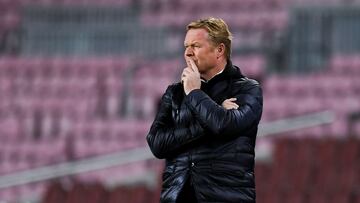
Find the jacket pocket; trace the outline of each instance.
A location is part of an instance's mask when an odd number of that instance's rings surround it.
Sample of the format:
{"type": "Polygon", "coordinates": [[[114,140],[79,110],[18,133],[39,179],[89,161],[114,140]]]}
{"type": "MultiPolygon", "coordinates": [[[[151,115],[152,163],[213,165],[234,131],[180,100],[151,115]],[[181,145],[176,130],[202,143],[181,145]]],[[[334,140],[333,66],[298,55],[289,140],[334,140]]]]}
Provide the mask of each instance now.
{"type": "Polygon", "coordinates": [[[210,165],[213,167],[211,167],[214,172],[222,173],[226,174],[235,175],[233,176],[243,177],[245,173],[245,171],[242,167],[237,165],[237,164],[233,162],[221,161],[215,161],[210,165]]]}
{"type": "Polygon", "coordinates": [[[222,162],[214,161],[216,162],[212,163],[212,168],[210,173],[208,177],[213,183],[220,186],[235,187],[253,187],[255,186],[254,181],[254,176],[249,173],[245,169],[233,162],[222,162]]]}

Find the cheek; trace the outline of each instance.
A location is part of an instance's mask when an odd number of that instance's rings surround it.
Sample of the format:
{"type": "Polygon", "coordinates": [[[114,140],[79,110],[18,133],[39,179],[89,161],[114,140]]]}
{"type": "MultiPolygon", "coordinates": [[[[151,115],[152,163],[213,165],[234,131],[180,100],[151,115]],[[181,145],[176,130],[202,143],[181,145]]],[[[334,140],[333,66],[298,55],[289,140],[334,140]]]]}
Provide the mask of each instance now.
{"type": "Polygon", "coordinates": [[[202,62],[200,63],[212,63],[213,61],[214,55],[212,53],[206,52],[199,52],[197,56],[196,54],[197,58],[202,62]]]}
{"type": "Polygon", "coordinates": [[[205,60],[203,59],[208,58],[205,56],[207,56],[205,52],[201,51],[197,51],[195,54],[195,56],[199,59],[205,60]]]}

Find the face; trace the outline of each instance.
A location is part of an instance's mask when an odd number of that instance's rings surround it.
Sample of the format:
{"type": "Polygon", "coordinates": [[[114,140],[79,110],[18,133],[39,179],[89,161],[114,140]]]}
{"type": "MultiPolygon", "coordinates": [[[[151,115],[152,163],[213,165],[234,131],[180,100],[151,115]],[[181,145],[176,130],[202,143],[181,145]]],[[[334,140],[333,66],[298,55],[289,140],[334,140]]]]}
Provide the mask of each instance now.
{"type": "Polygon", "coordinates": [[[184,43],[185,49],[184,56],[186,61],[189,58],[193,59],[195,63],[198,67],[199,71],[201,74],[205,74],[212,69],[216,67],[216,62],[217,56],[216,49],[209,39],[207,30],[203,29],[191,29],[187,31],[187,32],[184,43]]]}

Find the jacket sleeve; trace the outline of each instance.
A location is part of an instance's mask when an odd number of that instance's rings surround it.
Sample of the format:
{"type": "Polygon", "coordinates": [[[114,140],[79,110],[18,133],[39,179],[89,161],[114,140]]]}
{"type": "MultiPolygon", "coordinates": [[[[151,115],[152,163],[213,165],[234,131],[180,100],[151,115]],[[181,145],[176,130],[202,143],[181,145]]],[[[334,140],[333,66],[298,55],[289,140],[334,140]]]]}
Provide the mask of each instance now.
{"type": "Polygon", "coordinates": [[[236,103],[240,106],[238,109],[227,110],[213,101],[206,93],[199,89],[191,91],[185,98],[186,103],[196,118],[204,129],[209,130],[210,134],[223,136],[232,135],[238,135],[248,128],[258,124],[262,113],[262,91],[258,83],[246,84],[239,93],[231,97],[236,97],[237,99],[236,103]]]}
{"type": "Polygon", "coordinates": [[[173,122],[171,104],[172,104],[171,91],[171,85],[166,91],[161,100],[160,106],[154,121],[147,136],[147,141],[150,148],[155,157],[161,159],[170,157],[177,153],[180,149],[200,138],[203,134],[203,129],[198,122],[193,123],[188,126],[175,126],[173,122]]]}

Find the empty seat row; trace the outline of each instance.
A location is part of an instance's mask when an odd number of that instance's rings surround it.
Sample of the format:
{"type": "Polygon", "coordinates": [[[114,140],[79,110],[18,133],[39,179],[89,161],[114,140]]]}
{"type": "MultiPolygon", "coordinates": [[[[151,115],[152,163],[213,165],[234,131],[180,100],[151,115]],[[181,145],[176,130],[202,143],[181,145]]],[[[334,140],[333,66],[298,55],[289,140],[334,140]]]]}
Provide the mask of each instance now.
{"type": "Polygon", "coordinates": [[[45,79],[60,78],[66,80],[77,78],[81,79],[89,77],[94,77],[99,74],[108,75],[113,75],[117,76],[123,74],[124,71],[131,67],[130,58],[125,57],[113,58],[64,58],[56,58],[16,57],[10,57],[2,56],[0,59],[0,76],[3,77],[18,78],[16,77],[25,78],[39,78],[45,79]]]}
{"type": "Polygon", "coordinates": [[[309,76],[283,77],[271,76],[267,78],[264,85],[265,93],[273,95],[283,95],[304,97],[313,96],[322,97],[345,96],[347,95],[356,96],[360,93],[360,83],[358,77],[354,76],[336,75],[326,72],[327,73],[321,73],[321,75],[309,76]]]}
{"type": "Polygon", "coordinates": [[[358,55],[336,55],[331,58],[331,59],[328,66],[329,66],[330,71],[336,74],[349,75],[354,75],[359,76],[360,74],[360,68],[359,70],[360,62],[360,56],[358,55]]]}
{"type": "Polygon", "coordinates": [[[114,188],[109,189],[100,183],[96,182],[88,184],[82,183],[75,183],[72,188],[68,189],[61,185],[57,183],[48,186],[48,190],[46,191],[44,200],[41,202],[46,203],[86,203],[113,203],[117,202],[140,203],[153,203],[158,202],[160,196],[155,193],[159,192],[140,184],[135,185],[131,186],[118,186],[114,188]]]}
{"type": "Polygon", "coordinates": [[[195,14],[192,12],[186,12],[176,11],[175,16],[173,11],[168,10],[163,12],[154,14],[155,13],[142,13],[141,20],[142,24],[147,26],[156,24],[157,26],[166,27],[184,28],[187,24],[195,19],[202,18],[215,15],[224,19],[229,25],[233,29],[247,29],[264,31],[271,30],[283,30],[287,24],[289,18],[287,12],[283,10],[264,11],[260,11],[256,13],[252,12],[248,12],[230,13],[229,12],[215,13],[209,10],[209,11],[196,12],[195,14]]]}
{"type": "Polygon", "coordinates": [[[300,139],[294,138],[284,137],[275,140],[274,152],[271,163],[257,163],[256,168],[257,196],[259,201],[270,202],[354,202],[359,202],[360,196],[357,191],[360,179],[358,174],[359,164],[360,143],[359,139],[325,139],[321,138],[317,139],[313,138],[300,139]]]}

